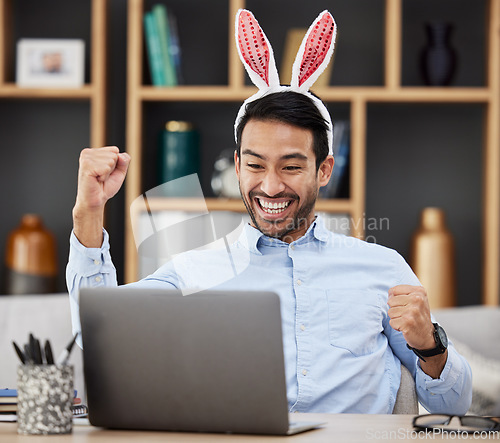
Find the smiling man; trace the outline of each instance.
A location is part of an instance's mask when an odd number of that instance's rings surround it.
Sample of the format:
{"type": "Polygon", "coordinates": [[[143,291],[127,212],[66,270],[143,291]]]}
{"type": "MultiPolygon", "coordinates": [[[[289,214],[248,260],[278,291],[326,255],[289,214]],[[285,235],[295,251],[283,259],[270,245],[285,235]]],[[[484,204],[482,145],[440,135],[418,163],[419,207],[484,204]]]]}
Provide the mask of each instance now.
{"type": "MultiPolygon", "coordinates": [[[[252,14],[243,10],[238,12],[236,21],[238,49],[249,75],[260,91],[245,101],[236,118],[235,131],[236,142],[235,163],[241,195],[251,220],[243,229],[238,239],[228,247],[234,272],[222,275],[228,260],[228,249],[185,252],[133,285],[144,288],[173,288],[193,292],[207,288],[223,291],[247,290],[276,291],[280,299],[288,403],[290,412],[365,413],[392,413],[400,384],[402,363],[414,376],[419,401],[431,412],[461,415],[469,409],[472,394],[471,371],[466,361],[447,340],[444,330],[432,320],[425,290],[403,258],[394,250],[329,231],[314,210],[319,189],[329,182],[334,163],[332,148],[333,126],[325,105],[308,90],[321,73],[333,51],[336,27],[332,16],[325,10],[307,32],[293,68],[291,86],[280,85],[270,45],[252,14]]],[[[116,193],[124,181],[130,157],[114,146],[98,149],[85,149],[81,153],[77,197],[73,213],[74,222],[67,276],[74,333],[79,331],[78,290],[85,286],[117,286],[116,272],[111,260],[108,235],[103,228],[104,205],[116,193]]]]}
{"type": "Polygon", "coordinates": [[[237,128],[237,150],[235,154],[235,165],[243,200],[254,226],[268,236],[277,238],[289,243],[303,236],[315,218],[314,208],[319,189],[328,183],[333,169],[334,159],[328,152],[328,141],[326,135],[326,124],[312,102],[301,94],[289,93],[276,93],[265,97],[257,103],[253,102],[247,105],[247,112],[237,128]],[[272,104],[271,110],[266,108],[272,104]],[[304,114],[311,117],[303,118],[304,114]]]}
{"type": "MultiPolygon", "coordinates": [[[[229,248],[237,273],[219,279],[227,259],[227,250],[189,251],[160,267],[156,272],[132,285],[145,288],[174,288],[185,290],[209,288],[219,290],[272,290],[280,296],[288,399],[290,411],[313,412],[390,413],[393,409],[400,380],[400,364],[404,364],[414,376],[420,402],[432,412],[464,414],[471,402],[471,373],[468,364],[447,341],[444,330],[432,321],[425,291],[405,261],[397,252],[381,246],[330,232],[314,210],[319,188],[328,183],[335,159],[329,154],[327,125],[316,105],[306,96],[290,90],[266,95],[247,104],[236,129],[237,143],[235,162],[242,197],[252,221],[229,248]]],[[[117,286],[116,272],[111,260],[108,235],[102,225],[105,202],[118,191],[125,177],[130,157],[114,146],[97,149],[84,149],[81,154],[77,200],[73,212],[74,225],[67,276],[74,331],[79,331],[78,290],[84,286],[117,286]]]]}

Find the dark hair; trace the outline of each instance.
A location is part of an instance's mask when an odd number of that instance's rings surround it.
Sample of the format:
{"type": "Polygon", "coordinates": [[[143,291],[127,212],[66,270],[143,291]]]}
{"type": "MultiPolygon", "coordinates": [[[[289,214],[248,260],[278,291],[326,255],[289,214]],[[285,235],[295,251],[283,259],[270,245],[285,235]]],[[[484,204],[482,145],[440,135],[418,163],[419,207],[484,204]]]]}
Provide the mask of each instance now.
{"type": "Polygon", "coordinates": [[[277,121],[313,131],[313,148],[316,158],[316,169],[318,170],[321,164],[327,156],[329,151],[328,140],[328,125],[318,109],[311,99],[303,94],[292,91],[283,91],[266,95],[247,104],[245,108],[245,112],[238,125],[236,130],[237,142],[237,153],[240,158],[241,139],[244,128],[250,120],[271,121],[277,121]]]}

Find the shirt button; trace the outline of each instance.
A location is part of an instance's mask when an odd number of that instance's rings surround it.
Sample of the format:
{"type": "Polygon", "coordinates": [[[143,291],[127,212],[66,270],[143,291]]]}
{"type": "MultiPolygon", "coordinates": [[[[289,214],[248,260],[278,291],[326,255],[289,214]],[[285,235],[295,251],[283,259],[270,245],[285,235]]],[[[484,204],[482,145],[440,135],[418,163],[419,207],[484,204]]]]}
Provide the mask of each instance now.
{"type": "Polygon", "coordinates": [[[296,283],[298,283],[296,284],[300,286],[302,283],[302,282],[299,278],[296,283]]]}
{"type": "Polygon", "coordinates": [[[306,327],[303,323],[300,327],[301,330],[304,331],[305,331],[306,327]]]}
{"type": "Polygon", "coordinates": [[[293,245],[290,245],[290,249],[293,250],[295,250],[295,245],[291,244],[293,245]]]}
{"type": "Polygon", "coordinates": [[[101,263],[101,261],[96,259],[95,261],[94,259],[94,264],[96,265],[100,265],[101,263]]]}
{"type": "Polygon", "coordinates": [[[308,371],[305,369],[303,370],[302,371],[302,375],[305,376],[306,376],[308,371]]]}
{"type": "Polygon", "coordinates": [[[96,276],[94,280],[96,280],[94,281],[98,283],[101,282],[102,278],[100,276],[96,276]]]}

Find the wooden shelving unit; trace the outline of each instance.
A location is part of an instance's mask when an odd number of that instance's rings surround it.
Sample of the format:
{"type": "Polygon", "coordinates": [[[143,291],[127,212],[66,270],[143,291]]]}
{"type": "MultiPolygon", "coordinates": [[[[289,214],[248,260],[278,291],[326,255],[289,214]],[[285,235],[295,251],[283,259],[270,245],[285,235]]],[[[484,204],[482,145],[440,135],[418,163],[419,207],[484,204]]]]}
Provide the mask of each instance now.
{"type": "Polygon", "coordinates": [[[84,100],[90,102],[90,144],[94,147],[104,146],[106,139],[106,70],[107,0],[91,0],[91,49],[90,53],[91,73],[90,83],[76,89],[70,88],[58,89],[50,88],[18,88],[12,79],[8,78],[8,70],[15,62],[14,46],[12,42],[12,25],[13,21],[12,13],[13,5],[16,0],[0,0],[0,99],[51,100],[84,100]]]}
{"type": "MultiPolygon", "coordinates": [[[[347,213],[353,221],[352,232],[353,236],[363,237],[363,223],[357,223],[364,217],[365,201],[367,105],[373,103],[477,103],[485,106],[483,188],[483,303],[494,305],[499,304],[500,239],[499,234],[500,208],[500,0],[489,0],[486,27],[487,31],[486,68],[487,76],[484,87],[431,88],[421,87],[403,87],[401,81],[402,53],[402,18],[403,0],[385,0],[385,74],[384,85],[379,87],[331,87],[314,89],[325,102],[349,103],[351,128],[350,197],[346,200],[319,201],[316,210],[335,213],[347,213]]],[[[141,186],[143,123],[143,105],[148,102],[186,102],[190,101],[227,102],[241,102],[256,91],[253,87],[245,86],[243,67],[239,60],[234,44],[234,18],[238,9],[245,7],[245,0],[229,0],[229,32],[228,86],[183,86],[172,88],[160,88],[144,85],[142,76],[143,40],[142,18],[144,11],[143,0],[129,0],[128,35],[127,148],[133,159],[129,172],[126,190],[126,261],[125,278],[129,283],[137,278],[138,261],[128,209],[132,203],[142,192],[141,186]]],[[[181,199],[161,199],[150,202],[151,210],[197,210],[197,203],[181,199]]],[[[243,211],[245,207],[238,201],[207,199],[208,209],[243,211]]]]}

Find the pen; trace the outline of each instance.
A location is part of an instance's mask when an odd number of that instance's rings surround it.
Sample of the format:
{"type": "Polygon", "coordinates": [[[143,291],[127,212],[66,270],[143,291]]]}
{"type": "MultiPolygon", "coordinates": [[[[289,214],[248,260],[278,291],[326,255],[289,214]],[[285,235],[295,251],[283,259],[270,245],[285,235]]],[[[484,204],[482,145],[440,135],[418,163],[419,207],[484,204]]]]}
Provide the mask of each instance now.
{"type": "Polygon", "coordinates": [[[77,337],[78,333],[77,332],[71,341],[68,345],[61,353],[58,358],[56,363],[57,365],[61,365],[66,364],[77,337]]]}
{"type": "Polygon", "coordinates": [[[49,340],[46,340],[44,348],[46,363],[50,365],[55,363],[54,362],[53,355],[51,346],[49,340]]]}
{"type": "Polygon", "coordinates": [[[31,332],[29,335],[29,345],[31,360],[32,360],[34,364],[43,364],[40,343],[38,339],[37,340],[31,332]]]}
{"type": "Polygon", "coordinates": [[[34,337],[32,333],[30,333],[29,336],[28,342],[29,354],[30,358],[34,364],[36,364],[35,345],[34,341],[35,341],[34,337]]]}
{"type": "Polygon", "coordinates": [[[41,348],[39,340],[35,338],[34,341],[34,348],[35,356],[34,354],[36,364],[43,364],[43,360],[41,348]]]}
{"type": "Polygon", "coordinates": [[[34,362],[30,352],[30,348],[28,344],[25,344],[24,346],[25,364],[33,364],[34,362]]]}
{"type": "Polygon", "coordinates": [[[23,365],[24,364],[27,362],[23,353],[16,343],[14,341],[12,342],[16,352],[20,359],[23,365]]]}

